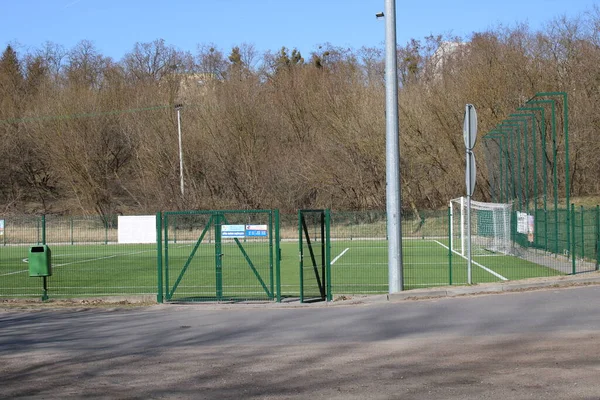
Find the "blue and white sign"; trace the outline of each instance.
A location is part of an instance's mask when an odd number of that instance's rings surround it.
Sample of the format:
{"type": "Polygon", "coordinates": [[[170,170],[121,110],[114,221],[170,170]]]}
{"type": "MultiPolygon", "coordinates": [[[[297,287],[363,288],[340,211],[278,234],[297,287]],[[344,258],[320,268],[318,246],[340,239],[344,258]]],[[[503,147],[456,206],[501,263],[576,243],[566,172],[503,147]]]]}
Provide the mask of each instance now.
{"type": "Polygon", "coordinates": [[[243,238],[245,237],[246,227],[245,225],[222,225],[222,227],[221,231],[222,237],[231,238],[243,238]]]}
{"type": "Polygon", "coordinates": [[[249,237],[267,237],[268,235],[268,230],[267,225],[246,225],[246,236],[249,237]]]}
{"type": "Polygon", "coordinates": [[[0,220],[0,236],[3,236],[4,234],[5,220],[0,220]]]}

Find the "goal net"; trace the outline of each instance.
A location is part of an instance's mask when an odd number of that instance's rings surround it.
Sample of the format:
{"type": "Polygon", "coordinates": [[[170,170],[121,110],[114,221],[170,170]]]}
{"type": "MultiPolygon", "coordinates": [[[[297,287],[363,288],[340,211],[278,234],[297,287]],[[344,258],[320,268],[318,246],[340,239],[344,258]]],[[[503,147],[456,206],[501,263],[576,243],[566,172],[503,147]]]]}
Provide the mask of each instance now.
{"type": "MultiPolygon", "coordinates": [[[[481,255],[495,253],[512,254],[513,248],[511,237],[511,214],[512,204],[478,202],[471,200],[471,255],[481,255]]],[[[467,197],[461,197],[450,201],[451,212],[450,216],[451,220],[450,229],[451,247],[454,252],[466,257],[467,253],[468,238],[467,231],[467,197]]]]}

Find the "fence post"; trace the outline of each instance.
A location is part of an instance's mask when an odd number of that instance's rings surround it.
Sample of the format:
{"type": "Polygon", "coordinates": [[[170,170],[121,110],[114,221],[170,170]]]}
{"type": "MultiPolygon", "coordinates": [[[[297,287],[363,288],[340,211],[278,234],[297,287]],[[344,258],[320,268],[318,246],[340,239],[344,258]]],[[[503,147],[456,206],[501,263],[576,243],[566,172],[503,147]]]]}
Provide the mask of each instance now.
{"type": "Polygon", "coordinates": [[[596,270],[597,272],[599,267],[600,269],[600,206],[596,206],[596,270]]]}
{"type": "Polygon", "coordinates": [[[161,239],[164,240],[164,266],[162,263],[164,270],[163,276],[164,282],[164,297],[166,300],[170,300],[172,294],[169,294],[169,250],[168,246],[169,242],[168,237],[169,226],[168,217],[168,213],[163,215],[162,227],[163,231],[163,235],[161,239]]]}
{"type": "Polygon", "coordinates": [[[326,208],[325,213],[325,258],[326,276],[325,275],[326,282],[326,301],[332,301],[332,293],[331,270],[331,255],[330,232],[330,220],[331,222],[330,214],[330,210],[326,208]]]}
{"type": "Polygon", "coordinates": [[[278,272],[274,271],[276,257],[274,247],[274,241],[277,239],[274,237],[273,226],[275,217],[274,210],[269,210],[267,214],[268,218],[268,232],[269,254],[269,282],[270,280],[269,288],[270,292],[271,300],[277,299],[277,296],[275,292],[276,288],[275,277],[274,275],[278,272]]]}
{"type": "MultiPolygon", "coordinates": [[[[573,239],[570,244],[571,250],[570,248],[572,259],[572,274],[576,274],[576,265],[575,242],[575,206],[573,202],[571,205],[571,216],[570,220],[571,230],[571,236],[573,239]]],[[[569,236],[569,232],[567,229],[567,237],[569,236]]],[[[567,218],[569,218],[569,214],[567,211],[567,218]]],[[[567,243],[567,248],[569,247],[569,243],[567,243]]]]}
{"type": "Polygon", "coordinates": [[[42,244],[45,245],[46,243],[46,219],[45,215],[42,215],[41,219],[42,225],[41,229],[42,235],[42,244]]]}
{"type": "Polygon", "coordinates": [[[162,215],[160,211],[156,213],[156,232],[157,254],[157,303],[163,303],[164,299],[163,294],[163,279],[162,256],[162,215]]]}
{"type": "Polygon", "coordinates": [[[585,258],[585,222],[584,215],[585,213],[583,205],[580,206],[581,216],[581,259],[585,258]]]}
{"type": "Polygon", "coordinates": [[[281,283],[280,264],[281,260],[280,237],[280,220],[279,209],[274,209],[275,219],[275,257],[276,289],[276,301],[281,304],[281,283]]]}

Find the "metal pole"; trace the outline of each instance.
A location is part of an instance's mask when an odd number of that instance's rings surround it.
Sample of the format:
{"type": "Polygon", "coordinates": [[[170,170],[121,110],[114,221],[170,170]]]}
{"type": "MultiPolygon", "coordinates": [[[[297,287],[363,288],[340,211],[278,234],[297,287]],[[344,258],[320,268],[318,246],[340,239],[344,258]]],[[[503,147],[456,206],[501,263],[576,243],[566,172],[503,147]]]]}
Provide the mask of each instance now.
{"type": "Polygon", "coordinates": [[[449,285],[452,285],[452,246],[453,248],[452,242],[453,238],[452,231],[452,223],[453,219],[452,210],[452,206],[451,204],[448,208],[448,227],[449,237],[448,244],[449,242],[448,251],[448,256],[449,276],[448,274],[449,281],[449,285]]]}
{"type": "Polygon", "coordinates": [[[403,291],[402,239],[401,220],[400,155],[399,146],[398,111],[397,57],[396,50],[396,13],[395,0],[385,0],[385,41],[386,53],[385,72],[386,96],[386,201],[388,244],[388,266],[389,294],[403,291]]]}
{"type": "Polygon", "coordinates": [[[180,176],[180,185],[182,198],[184,195],[184,187],[183,164],[182,145],[181,122],[181,117],[180,112],[183,105],[179,104],[175,106],[176,111],[177,111],[178,133],[179,156],[180,176]]]}
{"type": "MultiPolygon", "coordinates": [[[[471,191],[471,156],[473,143],[470,143],[470,138],[466,152],[466,176],[468,177],[467,188],[467,210],[466,214],[467,222],[466,226],[467,232],[467,283],[472,285],[472,266],[471,237],[471,197],[473,193],[471,191]]],[[[471,120],[470,105],[466,106],[467,127],[468,131],[467,136],[469,139],[471,136],[471,120]]]]}

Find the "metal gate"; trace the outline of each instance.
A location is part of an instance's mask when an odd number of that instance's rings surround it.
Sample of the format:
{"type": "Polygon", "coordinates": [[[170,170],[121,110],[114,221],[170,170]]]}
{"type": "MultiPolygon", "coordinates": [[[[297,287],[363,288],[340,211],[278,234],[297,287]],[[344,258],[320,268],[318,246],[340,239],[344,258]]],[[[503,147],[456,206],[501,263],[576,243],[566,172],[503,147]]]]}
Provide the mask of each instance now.
{"type": "Polygon", "coordinates": [[[158,295],[159,301],[211,301],[280,300],[279,265],[279,210],[227,210],[225,211],[204,211],[166,212],[162,214],[162,218],[157,218],[157,232],[159,236],[158,263],[158,295]]]}
{"type": "Polygon", "coordinates": [[[300,259],[299,263],[300,283],[300,302],[323,301],[331,301],[330,241],[330,215],[329,210],[299,210],[298,215],[299,243],[300,259]]]}

